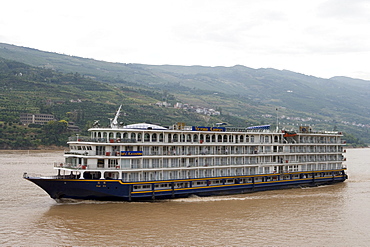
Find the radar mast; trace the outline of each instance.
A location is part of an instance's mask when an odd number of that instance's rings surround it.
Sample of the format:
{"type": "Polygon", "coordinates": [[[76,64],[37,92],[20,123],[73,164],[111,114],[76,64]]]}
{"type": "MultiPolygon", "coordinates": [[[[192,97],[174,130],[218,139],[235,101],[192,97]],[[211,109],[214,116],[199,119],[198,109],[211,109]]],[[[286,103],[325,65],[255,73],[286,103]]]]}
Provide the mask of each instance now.
{"type": "Polygon", "coordinates": [[[111,128],[117,128],[118,126],[118,117],[119,117],[122,105],[120,105],[120,106],[116,113],[115,117],[111,122],[111,128]]]}

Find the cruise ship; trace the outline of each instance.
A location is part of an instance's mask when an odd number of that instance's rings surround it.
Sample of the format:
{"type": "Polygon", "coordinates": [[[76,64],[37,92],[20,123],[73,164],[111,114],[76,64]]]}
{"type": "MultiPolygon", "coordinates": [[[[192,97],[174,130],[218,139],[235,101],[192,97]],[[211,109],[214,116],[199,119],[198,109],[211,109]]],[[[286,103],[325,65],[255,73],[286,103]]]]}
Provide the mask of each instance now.
{"type": "Polygon", "coordinates": [[[23,177],[39,186],[49,194],[51,198],[58,200],[69,199],[137,201],[140,200],[155,200],[194,196],[209,196],[235,194],[270,190],[325,185],[341,182],[347,180],[346,169],[343,164],[345,142],[341,138],[343,133],[314,131],[308,126],[301,126],[297,131],[272,130],[269,125],[236,128],[223,125],[207,126],[187,126],[183,123],[177,123],[169,127],[144,123],[125,125],[118,122],[121,106],[108,127],[101,127],[97,121],[89,130],[90,136],[79,136],[71,137],[68,142],[69,150],[64,152],[65,162],[53,164],[57,174],[51,177],[36,176],[25,173],[23,177]]]}

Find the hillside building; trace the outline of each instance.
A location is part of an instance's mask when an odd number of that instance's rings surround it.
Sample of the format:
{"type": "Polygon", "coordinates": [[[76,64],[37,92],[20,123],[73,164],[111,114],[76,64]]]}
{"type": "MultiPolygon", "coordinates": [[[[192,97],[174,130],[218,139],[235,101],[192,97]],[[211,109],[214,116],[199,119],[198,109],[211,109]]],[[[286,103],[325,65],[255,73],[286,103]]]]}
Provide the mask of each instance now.
{"type": "Polygon", "coordinates": [[[49,122],[50,121],[55,121],[54,115],[50,114],[37,114],[24,113],[20,114],[20,121],[21,123],[26,125],[31,124],[38,124],[43,125],[49,122]]]}

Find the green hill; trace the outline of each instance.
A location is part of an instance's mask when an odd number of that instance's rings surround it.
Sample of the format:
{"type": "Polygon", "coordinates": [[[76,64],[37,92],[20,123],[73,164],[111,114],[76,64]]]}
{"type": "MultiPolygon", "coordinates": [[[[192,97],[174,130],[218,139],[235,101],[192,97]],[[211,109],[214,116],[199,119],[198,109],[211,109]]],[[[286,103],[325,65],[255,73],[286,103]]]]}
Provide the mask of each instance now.
{"type": "MultiPolygon", "coordinates": [[[[144,121],[166,125],[171,125],[177,122],[186,122],[201,125],[211,122],[223,121],[223,117],[209,117],[180,109],[159,107],[154,104],[164,98],[173,101],[175,96],[148,88],[140,87],[116,86],[100,82],[76,73],[62,73],[47,69],[35,67],[11,60],[0,58],[0,149],[35,148],[40,145],[64,145],[69,135],[74,134],[66,128],[63,123],[73,122],[85,131],[90,127],[95,120],[101,120],[102,126],[107,126],[110,118],[114,116],[119,104],[124,104],[124,115],[120,120],[127,124],[144,121]],[[53,114],[59,121],[50,123],[45,126],[39,126],[31,125],[27,128],[19,123],[21,113],[36,113],[53,114]]],[[[235,123],[242,120],[235,118],[235,123]]]]}
{"type": "Polygon", "coordinates": [[[123,104],[126,113],[125,122],[151,121],[167,125],[180,121],[203,123],[220,120],[228,122],[233,125],[249,125],[263,123],[276,124],[276,115],[278,115],[280,127],[292,128],[298,125],[310,125],[317,129],[331,130],[335,128],[349,133],[370,144],[370,112],[369,81],[340,77],[324,79],[284,70],[266,69],[252,69],[244,66],[222,67],[185,66],[165,65],[159,66],[139,64],[129,64],[113,63],[47,52],[0,43],[0,57],[7,59],[6,66],[0,64],[0,71],[9,75],[1,78],[3,87],[2,102],[8,102],[1,108],[3,112],[18,112],[12,116],[14,120],[19,112],[50,112],[62,119],[73,120],[84,127],[96,119],[105,120],[113,114],[119,104],[123,104]],[[158,101],[166,101],[172,103],[181,102],[196,106],[216,109],[222,112],[221,116],[212,118],[191,112],[172,108],[160,108],[152,105],[158,101]],[[18,91],[12,96],[6,92],[13,92],[18,91]],[[79,103],[72,102],[78,99],[82,101],[79,103]],[[21,70],[16,68],[24,66],[21,70]]]}

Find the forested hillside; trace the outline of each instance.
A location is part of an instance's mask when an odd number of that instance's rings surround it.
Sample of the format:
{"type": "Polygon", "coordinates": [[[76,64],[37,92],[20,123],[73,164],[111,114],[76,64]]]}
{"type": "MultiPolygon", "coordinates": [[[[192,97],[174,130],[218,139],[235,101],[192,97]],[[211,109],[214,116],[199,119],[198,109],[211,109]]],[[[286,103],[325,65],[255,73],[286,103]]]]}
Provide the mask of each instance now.
{"type": "Polygon", "coordinates": [[[370,144],[370,99],[369,95],[370,81],[341,77],[324,79],[283,70],[267,69],[252,69],[244,66],[218,67],[189,66],[128,64],[112,63],[52,53],[0,43],[0,57],[7,58],[0,64],[2,95],[1,121],[15,121],[20,112],[34,112],[53,113],[59,118],[74,122],[85,130],[93,120],[106,120],[113,115],[118,105],[123,104],[126,115],[123,120],[128,123],[147,121],[167,125],[182,121],[190,123],[211,123],[217,121],[227,122],[231,125],[275,124],[278,117],[279,127],[296,128],[300,125],[309,125],[318,130],[329,130],[338,129],[351,134],[370,144]],[[172,107],[176,102],[202,107],[212,108],[222,112],[221,116],[211,117],[171,107],[156,107],[155,102],[170,102],[172,107]]]}
{"type": "MultiPolygon", "coordinates": [[[[175,104],[176,100],[173,95],[148,88],[127,86],[122,85],[119,87],[99,82],[88,77],[83,76],[78,73],[63,73],[41,68],[34,67],[18,62],[0,58],[0,149],[35,148],[40,145],[65,145],[68,136],[77,134],[67,130],[67,122],[73,122],[85,133],[95,120],[100,120],[101,125],[108,125],[110,118],[114,117],[116,110],[120,104],[124,105],[124,115],[120,120],[128,124],[138,122],[150,122],[165,125],[171,125],[177,122],[185,122],[199,124],[213,123],[225,120],[222,116],[212,117],[198,114],[181,109],[159,107],[154,104],[165,99],[175,104]],[[38,113],[53,114],[58,120],[43,126],[31,125],[27,127],[20,124],[20,113],[38,113]]],[[[232,123],[242,123],[241,119],[232,117],[227,119],[232,123]]]]}

